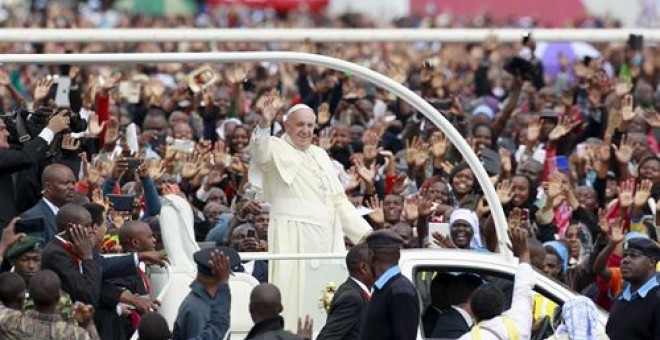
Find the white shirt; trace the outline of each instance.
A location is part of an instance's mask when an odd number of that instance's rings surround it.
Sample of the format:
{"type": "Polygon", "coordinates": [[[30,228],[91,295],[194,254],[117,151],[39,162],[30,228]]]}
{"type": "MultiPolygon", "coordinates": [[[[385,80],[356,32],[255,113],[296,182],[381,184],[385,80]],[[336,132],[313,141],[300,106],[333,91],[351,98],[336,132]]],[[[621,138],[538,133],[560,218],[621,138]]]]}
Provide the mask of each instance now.
{"type": "Polygon", "coordinates": [[[371,297],[371,289],[370,289],[363,283],[359,280],[355,278],[351,277],[350,277],[361,289],[371,297]]]}
{"type": "Polygon", "coordinates": [[[38,136],[45,140],[49,146],[51,144],[54,138],[54,132],[48,128],[44,128],[40,133],[38,136]]]}
{"type": "Polygon", "coordinates": [[[54,215],[57,215],[59,208],[57,207],[50,201],[45,197],[43,197],[43,199],[48,206],[50,208],[54,215]]]}
{"type": "Polygon", "coordinates": [[[254,260],[252,260],[242,263],[245,273],[252,275],[254,270],[255,262],[254,260]]]}
{"type": "Polygon", "coordinates": [[[458,312],[464,319],[467,325],[471,328],[474,323],[474,321],[471,315],[464,309],[459,306],[452,305],[451,308],[452,308],[458,312]]]}
{"type": "MultiPolygon", "coordinates": [[[[531,338],[532,319],[533,289],[535,277],[534,271],[530,265],[526,263],[521,263],[518,268],[515,278],[511,308],[501,314],[512,320],[515,324],[521,340],[531,338]]],[[[501,316],[496,317],[479,323],[482,327],[481,332],[481,340],[496,340],[509,338],[506,327],[501,316]],[[497,336],[486,330],[483,328],[487,328],[497,334],[497,336]]],[[[471,332],[468,332],[458,339],[461,340],[468,340],[472,339],[471,332]]]]}

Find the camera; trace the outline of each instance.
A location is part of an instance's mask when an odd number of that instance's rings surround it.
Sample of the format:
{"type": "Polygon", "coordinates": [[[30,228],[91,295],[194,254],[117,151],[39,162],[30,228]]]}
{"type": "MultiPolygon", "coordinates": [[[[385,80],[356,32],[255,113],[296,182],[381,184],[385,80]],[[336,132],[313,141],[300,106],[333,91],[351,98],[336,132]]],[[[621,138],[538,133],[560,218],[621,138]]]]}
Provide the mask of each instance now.
{"type": "Polygon", "coordinates": [[[71,111],[67,108],[58,108],[53,111],[41,109],[32,112],[25,110],[18,110],[8,115],[2,116],[8,131],[10,132],[9,143],[16,145],[25,143],[37,137],[42,130],[47,126],[51,117],[64,111],[70,118],[70,127],[68,132],[78,133],[86,131],[87,127],[87,122],[76,113],[71,111]]]}
{"type": "Polygon", "coordinates": [[[514,56],[506,60],[504,66],[504,70],[516,77],[521,77],[522,79],[530,81],[533,80],[534,68],[531,62],[523,58],[518,56],[514,56]]]}

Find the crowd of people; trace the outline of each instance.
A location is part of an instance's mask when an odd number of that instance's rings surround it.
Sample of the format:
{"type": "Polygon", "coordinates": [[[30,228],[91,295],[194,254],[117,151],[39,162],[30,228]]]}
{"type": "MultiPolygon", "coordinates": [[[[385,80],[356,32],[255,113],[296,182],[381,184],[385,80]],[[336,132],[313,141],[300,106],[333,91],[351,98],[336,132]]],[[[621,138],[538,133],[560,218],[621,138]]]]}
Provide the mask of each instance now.
{"type": "MultiPolygon", "coordinates": [[[[252,43],[0,43],[1,53],[55,53],[291,50],[328,55],[369,67],[405,85],[433,105],[458,129],[484,163],[506,214],[514,250],[521,262],[512,297],[473,274],[437,273],[431,285],[431,305],[420,311],[414,287],[398,270],[399,248],[453,248],[481,252],[499,253],[497,233],[480,185],[458,151],[435,125],[405,102],[353,75],[317,67],[266,62],[216,65],[182,64],[20,66],[7,64],[0,67],[0,104],[6,115],[0,122],[0,223],[4,227],[0,246],[3,268],[0,277],[0,334],[7,339],[125,339],[138,329],[141,339],[219,339],[229,331],[229,304],[249,304],[254,324],[249,339],[312,338],[312,320],[300,320],[297,334],[286,332],[304,312],[291,295],[304,287],[304,270],[294,263],[278,265],[264,261],[241,261],[236,252],[302,252],[350,250],[346,259],[350,277],[338,290],[318,339],[414,339],[420,327],[428,338],[543,338],[553,333],[543,322],[560,322],[553,336],[568,339],[659,339],[660,297],[656,275],[660,206],[660,113],[660,64],[655,47],[632,41],[597,45],[601,57],[571,60],[558,54],[559,73],[544,73],[543,61],[535,57],[533,34],[516,43],[501,43],[492,37],[481,43],[252,43]],[[217,245],[194,254],[199,272],[171,330],[157,312],[160,303],[150,298],[149,266],[166,264],[159,219],[163,196],[184,196],[193,211],[195,240],[217,245]],[[584,296],[566,303],[559,318],[556,305],[531,294],[530,265],[584,296]],[[245,271],[261,283],[248,299],[229,295],[229,271],[245,271]],[[606,335],[597,330],[596,305],[610,312],[606,335]]],[[[361,14],[330,17],[294,11],[287,13],[239,8],[204,12],[196,17],[156,19],[103,10],[92,2],[75,7],[56,6],[31,11],[5,4],[4,26],[21,27],[371,27],[374,23],[361,14]]],[[[395,25],[423,27],[434,21],[407,19],[395,25]]],[[[595,19],[583,25],[613,26],[612,21],[595,19]]]]}

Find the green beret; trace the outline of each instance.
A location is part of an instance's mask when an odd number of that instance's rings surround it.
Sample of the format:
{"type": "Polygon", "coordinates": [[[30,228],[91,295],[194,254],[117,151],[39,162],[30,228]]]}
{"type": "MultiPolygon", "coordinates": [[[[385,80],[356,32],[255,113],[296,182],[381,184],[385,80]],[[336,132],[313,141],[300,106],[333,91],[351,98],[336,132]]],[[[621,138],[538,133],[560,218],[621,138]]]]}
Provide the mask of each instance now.
{"type": "Polygon", "coordinates": [[[8,260],[12,260],[27,252],[39,250],[43,247],[44,243],[43,239],[39,237],[28,235],[26,235],[16,244],[10,248],[7,252],[6,257],[8,260]]]}

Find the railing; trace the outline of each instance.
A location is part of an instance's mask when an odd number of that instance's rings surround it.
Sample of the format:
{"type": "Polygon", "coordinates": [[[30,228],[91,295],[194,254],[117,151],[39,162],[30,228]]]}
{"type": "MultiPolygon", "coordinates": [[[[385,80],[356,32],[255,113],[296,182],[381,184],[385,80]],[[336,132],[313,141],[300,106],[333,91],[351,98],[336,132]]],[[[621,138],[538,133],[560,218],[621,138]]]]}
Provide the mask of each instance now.
{"type": "Polygon", "coordinates": [[[351,73],[387,90],[408,103],[414,108],[422,113],[442,130],[448,138],[456,147],[473,171],[478,182],[483,190],[492,214],[497,233],[499,249],[503,256],[509,259],[513,257],[508,247],[507,221],[495,189],[480,160],[463,137],[446,118],[442,115],[430,104],[408,88],[384,75],[362,66],[339,59],[319,55],[294,52],[230,52],[228,53],[128,53],[106,54],[8,54],[0,55],[0,63],[27,64],[118,64],[139,63],[169,63],[173,62],[190,63],[200,63],[205,62],[228,63],[256,61],[300,63],[320,66],[351,73]]]}
{"type": "Polygon", "coordinates": [[[537,41],[582,41],[598,43],[625,42],[630,34],[641,34],[647,42],[660,41],[660,30],[654,29],[535,29],[531,30],[517,29],[465,29],[461,28],[443,29],[243,29],[210,29],[177,28],[173,29],[0,29],[0,42],[165,42],[204,41],[227,42],[300,42],[306,38],[316,42],[410,42],[429,41],[452,42],[480,42],[490,35],[494,35],[502,42],[519,42],[524,32],[531,31],[537,41]]]}

